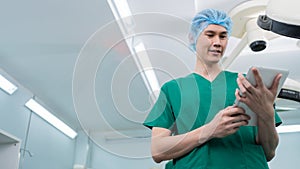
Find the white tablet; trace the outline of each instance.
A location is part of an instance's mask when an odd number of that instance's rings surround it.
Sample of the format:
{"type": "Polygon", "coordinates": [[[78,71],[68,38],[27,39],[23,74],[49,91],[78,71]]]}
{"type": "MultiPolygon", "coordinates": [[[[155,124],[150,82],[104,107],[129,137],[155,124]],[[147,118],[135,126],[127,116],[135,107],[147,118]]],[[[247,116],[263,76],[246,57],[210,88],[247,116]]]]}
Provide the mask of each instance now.
{"type": "MultiPolygon", "coordinates": [[[[274,68],[260,67],[256,67],[258,70],[262,78],[263,82],[267,88],[270,88],[276,75],[280,73],[282,76],[280,80],[276,97],[279,93],[285,81],[288,76],[289,72],[288,70],[274,68]]],[[[255,113],[251,111],[251,109],[247,107],[247,105],[241,102],[238,102],[236,99],[235,104],[238,106],[243,108],[247,114],[251,116],[251,119],[248,124],[250,126],[256,126],[257,124],[257,118],[255,113]]],[[[252,70],[253,66],[251,67],[250,67],[247,73],[246,78],[254,87],[256,84],[256,83],[252,70]]]]}

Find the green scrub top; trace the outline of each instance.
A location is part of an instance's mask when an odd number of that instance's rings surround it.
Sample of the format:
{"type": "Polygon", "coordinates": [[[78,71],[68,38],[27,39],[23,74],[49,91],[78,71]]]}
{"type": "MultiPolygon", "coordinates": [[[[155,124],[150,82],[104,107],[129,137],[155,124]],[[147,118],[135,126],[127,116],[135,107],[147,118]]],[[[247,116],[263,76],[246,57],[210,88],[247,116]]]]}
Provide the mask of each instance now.
{"type": "MultiPolygon", "coordinates": [[[[211,121],[218,112],[223,109],[234,104],[235,98],[235,89],[238,88],[236,81],[237,77],[237,73],[223,71],[211,82],[196,73],[193,73],[185,77],[172,80],[163,85],[158,99],[143,124],[149,128],[156,127],[160,127],[170,129],[174,135],[186,133],[199,127],[211,121]]],[[[242,126],[236,133],[222,138],[215,138],[198,147],[194,148],[191,152],[179,158],[175,159],[166,164],[168,168],[177,169],[181,169],[185,168],[192,169],[262,169],[268,169],[268,165],[262,147],[255,143],[257,132],[257,127],[253,126],[242,126]]],[[[275,112],[275,120],[277,126],[282,122],[279,116],[275,112]]]]}

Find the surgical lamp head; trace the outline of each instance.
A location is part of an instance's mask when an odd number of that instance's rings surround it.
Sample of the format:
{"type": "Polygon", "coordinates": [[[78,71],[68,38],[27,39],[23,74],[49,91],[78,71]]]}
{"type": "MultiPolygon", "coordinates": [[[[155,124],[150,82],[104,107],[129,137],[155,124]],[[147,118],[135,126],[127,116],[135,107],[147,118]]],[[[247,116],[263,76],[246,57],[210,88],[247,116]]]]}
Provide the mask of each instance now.
{"type": "Polygon", "coordinates": [[[247,35],[248,41],[249,46],[253,52],[258,52],[264,50],[267,46],[267,40],[264,35],[264,31],[260,28],[258,26],[256,23],[256,18],[252,18],[254,19],[250,19],[246,24],[247,35]]]}
{"type": "Polygon", "coordinates": [[[206,27],[211,24],[221,25],[222,26],[227,30],[228,34],[229,37],[231,33],[232,23],[231,18],[224,12],[219,10],[211,9],[206,9],[196,14],[192,21],[189,34],[190,46],[191,50],[195,52],[196,52],[196,46],[197,40],[199,36],[206,27]]]}
{"type": "Polygon", "coordinates": [[[264,11],[266,6],[267,0],[262,0],[256,1],[252,0],[254,1],[246,1],[236,6],[229,12],[229,17],[230,15],[232,19],[235,24],[233,28],[232,35],[233,36],[237,38],[240,38],[246,41],[241,41],[243,42],[247,42],[247,43],[253,52],[257,52],[262,51],[267,47],[267,43],[270,37],[272,36],[268,32],[262,29],[258,26],[256,22],[257,18],[258,15],[264,11]]]}
{"type": "Polygon", "coordinates": [[[257,24],[263,29],[285,36],[300,39],[300,18],[299,9],[300,1],[296,0],[288,0],[284,1],[280,0],[270,0],[268,3],[266,11],[266,15],[260,15],[257,20],[257,24]]]}

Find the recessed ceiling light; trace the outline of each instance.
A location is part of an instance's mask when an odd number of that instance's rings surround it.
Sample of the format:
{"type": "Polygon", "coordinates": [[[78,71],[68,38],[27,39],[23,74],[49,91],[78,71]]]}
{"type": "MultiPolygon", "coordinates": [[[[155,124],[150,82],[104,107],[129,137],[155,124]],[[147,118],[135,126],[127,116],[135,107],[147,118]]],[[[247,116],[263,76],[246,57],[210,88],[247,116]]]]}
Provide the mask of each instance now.
{"type": "Polygon", "coordinates": [[[147,86],[149,93],[154,95],[152,96],[156,97],[151,99],[155,100],[158,96],[157,90],[158,92],[160,89],[159,83],[156,75],[154,69],[153,71],[152,65],[150,60],[143,42],[141,41],[136,45],[134,47],[133,56],[136,63],[141,72],[142,76],[146,86],[147,86]]]}
{"type": "Polygon", "coordinates": [[[278,133],[285,133],[296,132],[300,132],[300,125],[285,125],[281,126],[278,126],[276,129],[278,133]]]}
{"type": "Polygon", "coordinates": [[[51,113],[42,106],[37,102],[34,99],[30,99],[30,100],[26,102],[25,106],[48,122],[55,127],[68,136],[73,139],[77,136],[77,133],[72,129],[51,113]]]}
{"type": "Polygon", "coordinates": [[[0,88],[6,92],[11,95],[12,94],[19,88],[4,77],[5,76],[0,75],[0,88]]]}

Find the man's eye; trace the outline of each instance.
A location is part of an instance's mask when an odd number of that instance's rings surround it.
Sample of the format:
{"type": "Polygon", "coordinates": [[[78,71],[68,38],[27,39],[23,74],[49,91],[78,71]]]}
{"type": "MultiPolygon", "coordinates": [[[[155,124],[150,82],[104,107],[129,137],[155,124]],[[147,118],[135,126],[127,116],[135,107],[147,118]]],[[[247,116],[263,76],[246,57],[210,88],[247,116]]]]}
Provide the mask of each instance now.
{"type": "Polygon", "coordinates": [[[207,34],[208,37],[213,37],[215,35],[211,34],[207,34]]]}
{"type": "Polygon", "coordinates": [[[220,39],[226,39],[228,37],[226,35],[222,35],[221,34],[220,39]]]}

